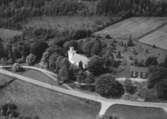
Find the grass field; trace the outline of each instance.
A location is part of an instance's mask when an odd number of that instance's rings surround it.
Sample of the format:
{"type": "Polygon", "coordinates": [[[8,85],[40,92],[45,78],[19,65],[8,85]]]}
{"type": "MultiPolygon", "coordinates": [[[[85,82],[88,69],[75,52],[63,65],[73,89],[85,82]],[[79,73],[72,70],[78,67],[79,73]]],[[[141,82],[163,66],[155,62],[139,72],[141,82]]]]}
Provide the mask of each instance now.
{"type": "Polygon", "coordinates": [[[152,45],[154,45],[158,47],[163,49],[167,49],[167,25],[165,25],[165,26],[150,34],[140,39],[139,41],[146,44],[154,46],[152,45]]]}
{"type": "Polygon", "coordinates": [[[0,28],[0,38],[4,40],[12,38],[15,36],[20,35],[23,33],[20,31],[13,30],[0,28]]]}
{"type": "Polygon", "coordinates": [[[30,27],[42,28],[55,29],[55,28],[59,30],[68,30],[75,29],[73,30],[82,29],[87,29],[94,30],[98,29],[98,28],[110,23],[111,22],[112,22],[110,18],[109,17],[99,16],[81,17],[83,16],[59,16],[55,17],[38,17],[30,19],[23,26],[27,28],[30,27]]]}
{"type": "Polygon", "coordinates": [[[119,119],[167,119],[167,113],[160,109],[156,108],[147,108],[135,107],[131,106],[119,105],[115,105],[111,107],[110,108],[107,112],[106,115],[115,115],[119,117],[121,118],[119,119]]]}
{"type": "Polygon", "coordinates": [[[98,35],[104,35],[102,34],[106,35],[107,34],[115,38],[129,38],[130,34],[133,39],[136,39],[146,34],[164,24],[167,23],[167,18],[153,17],[132,17],[134,18],[130,18],[123,21],[110,26],[101,31],[94,33],[98,35]]]}
{"type": "MultiPolygon", "coordinates": [[[[70,96],[64,95],[48,90],[44,88],[38,87],[28,83],[18,80],[17,80],[5,88],[0,90],[0,105],[11,102],[17,105],[18,105],[19,111],[23,116],[28,116],[33,117],[37,115],[42,119],[95,119],[97,114],[98,114],[99,109],[99,105],[93,102],[88,102],[84,100],[78,99],[70,96]]],[[[5,77],[0,75],[0,79],[2,80],[6,80],[5,77]]]]}
{"type": "Polygon", "coordinates": [[[54,85],[57,85],[57,82],[49,78],[49,77],[42,73],[38,71],[32,70],[28,70],[24,72],[23,71],[22,75],[27,77],[35,79],[41,81],[54,85]]]}
{"type": "MultiPolygon", "coordinates": [[[[61,94],[39,87],[33,85],[19,80],[15,80],[12,84],[8,85],[9,86],[5,88],[0,90],[0,105],[7,103],[13,103],[19,106],[19,112],[24,116],[29,116],[33,117],[37,115],[42,119],[96,119],[96,117],[100,108],[99,104],[94,102],[90,102],[65,95],[61,94]]],[[[106,116],[111,115],[115,115],[119,117],[121,118],[119,119],[166,119],[167,114],[162,110],[161,109],[149,108],[142,108],[129,106],[119,105],[114,105],[107,111],[106,116]]],[[[2,75],[0,75],[0,82],[7,81],[11,80],[11,79],[2,75]]]]}

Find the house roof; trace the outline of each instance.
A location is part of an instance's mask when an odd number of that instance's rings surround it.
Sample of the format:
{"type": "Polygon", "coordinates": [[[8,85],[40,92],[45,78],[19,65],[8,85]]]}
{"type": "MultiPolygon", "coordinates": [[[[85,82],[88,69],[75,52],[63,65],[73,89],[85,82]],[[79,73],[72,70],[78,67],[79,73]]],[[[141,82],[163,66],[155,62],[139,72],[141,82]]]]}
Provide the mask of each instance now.
{"type": "Polygon", "coordinates": [[[146,72],[146,73],[150,70],[146,67],[141,67],[135,66],[131,66],[130,69],[130,71],[141,72],[146,72]]]}

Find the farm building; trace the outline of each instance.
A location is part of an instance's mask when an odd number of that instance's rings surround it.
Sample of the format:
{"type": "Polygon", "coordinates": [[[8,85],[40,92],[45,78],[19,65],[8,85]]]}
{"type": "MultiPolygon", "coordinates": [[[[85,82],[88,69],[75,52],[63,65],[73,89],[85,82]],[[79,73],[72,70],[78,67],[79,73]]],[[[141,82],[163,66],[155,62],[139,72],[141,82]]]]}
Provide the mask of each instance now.
{"type": "Polygon", "coordinates": [[[148,68],[144,67],[132,66],[130,68],[130,74],[132,78],[136,78],[147,79],[148,78],[148,74],[149,72],[148,68]]]}
{"type": "Polygon", "coordinates": [[[79,66],[80,63],[82,63],[82,67],[85,68],[86,68],[87,64],[88,64],[89,60],[86,56],[79,54],[75,51],[73,47],[70,47],[69,51],[68,52],[68,59],[70,63],[75,65],[78,66],[79,66]]]}

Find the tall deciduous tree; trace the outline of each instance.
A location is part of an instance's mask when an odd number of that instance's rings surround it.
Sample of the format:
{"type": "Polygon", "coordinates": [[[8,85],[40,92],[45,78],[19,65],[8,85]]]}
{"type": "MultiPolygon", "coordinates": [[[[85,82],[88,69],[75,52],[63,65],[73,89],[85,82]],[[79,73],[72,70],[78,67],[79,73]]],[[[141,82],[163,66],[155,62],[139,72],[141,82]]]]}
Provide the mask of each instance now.
{"type": "Polygon", "coordinates": [[[67,66],[63,65],[65,66],[62,66],[58,73],[58,77],[61,83],[65,82],[69,80],[69,72],[67,66]]]}
{"type": "Polygon", "coordinates": [[[105,74],[99,77],[98,78],[96,82],[96,86],[95,88],[96,92],[100,94],[101,96],[108,97],[112,97],[116,98],[121,97],[124,93],[124,89],[122,85],[123,84],[121,84],[117,81],[115,79],[111,74],[105,74]]]}
{"type": "Polygon", "coordinates": [[[4,51],[4,47],[1,39],[0,40],[0,58],[4,57],[5,53],[4,51]]]}
{"type": "Polygon", "coordinates": [[[158,97],[163,99],[167,99],[167,93],[166,95],[167,87],[167,68],[159,67],[156,68],[155,66],[151,73],[151,77],[150,75],[148,83],[148,88],[155,88],[157,91],[158,97]]]}
{"type": "Polygon", "coordinates": [[[90,72],[96,76],[100,75],[105,72],[104,65],[104,63],[103,58],[102,58],[98,56],[93,56],[88,63],[88,69],[90,72]]]}

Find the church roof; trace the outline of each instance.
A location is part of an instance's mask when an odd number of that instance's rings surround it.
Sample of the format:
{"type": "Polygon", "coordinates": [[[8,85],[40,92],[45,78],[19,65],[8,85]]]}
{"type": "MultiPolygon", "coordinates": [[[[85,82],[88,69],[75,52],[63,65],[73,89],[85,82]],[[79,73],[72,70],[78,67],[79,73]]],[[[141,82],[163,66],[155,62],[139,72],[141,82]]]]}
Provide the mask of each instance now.
{"type": "Polygon", "coordinates": [[[73,55],[72,60],[77,63],[81,62],[80,61],[84,64],[87,64],[89,60],[86,56],[79,54],[78,55],[77,53],[73,55]]]}

